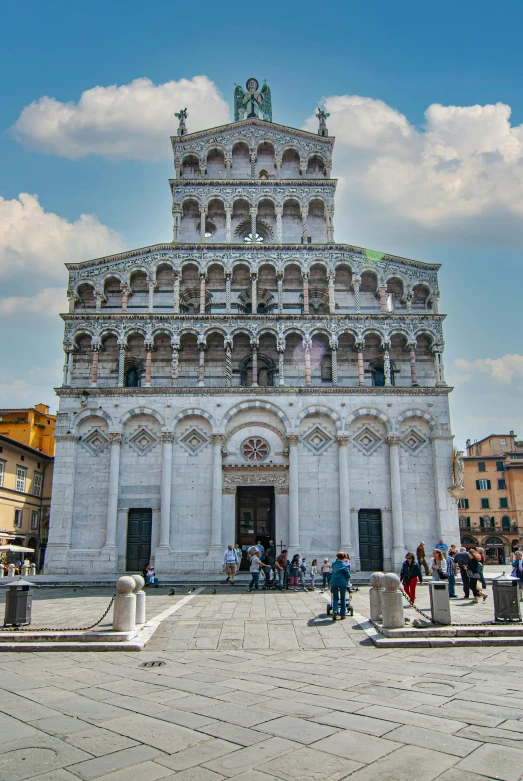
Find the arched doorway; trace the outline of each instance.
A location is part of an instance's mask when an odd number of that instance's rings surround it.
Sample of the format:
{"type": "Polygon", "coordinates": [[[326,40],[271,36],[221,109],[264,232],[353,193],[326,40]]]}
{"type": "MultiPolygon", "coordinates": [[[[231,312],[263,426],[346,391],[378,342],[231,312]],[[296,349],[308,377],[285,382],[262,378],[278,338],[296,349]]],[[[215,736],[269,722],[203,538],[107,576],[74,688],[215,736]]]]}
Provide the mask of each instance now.
{"type": "Polygon", "coordinates": [[[484,544],[486,557],[486,563],[497,564],[505,564],[505,544],[501,538],[493,536],[486,539],[484,544]]]}

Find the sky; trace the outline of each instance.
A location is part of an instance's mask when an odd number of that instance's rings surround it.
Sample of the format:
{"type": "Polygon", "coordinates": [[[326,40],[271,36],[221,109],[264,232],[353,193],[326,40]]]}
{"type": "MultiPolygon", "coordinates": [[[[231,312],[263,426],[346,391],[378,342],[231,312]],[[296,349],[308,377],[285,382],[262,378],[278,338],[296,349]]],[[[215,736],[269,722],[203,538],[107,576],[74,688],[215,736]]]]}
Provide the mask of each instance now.
{"type": "Polygon", "coordinates": [[[442,265],[440,311],[449,315],[444,323],[446,379],[454,388],[450,398],[455,446],[462,448],[466,440],[514,430],[523,437],[523,352],[520,327],[523,245],[523,60],[520,38],[523,4],[507,0],[498,8],[483,0],[436,3],[334,0],[324,5],[303,0],[298,6],[267,0],[257,8],[236,2],[171,3],[163,0],[74,3],[28,0],[3,7],[0,55],[0,273],[0,406],[21,406],[44,402],[57,409],[53,388],[61,385],[63,324],[57,313],[67,311],[65,262],[76,262],[118,251],[172,240],[172,221],[168,178],[174,175],[169,136],[177,131],[174,112],[187,105],[189,132],[231,120],[233,88],[252,75],[271,84],[274,122],[315,130],[318,105],[330,111],[329,131],[337,137],[332,176],[339,178],[335,223],[335,240],[442,265]]]}

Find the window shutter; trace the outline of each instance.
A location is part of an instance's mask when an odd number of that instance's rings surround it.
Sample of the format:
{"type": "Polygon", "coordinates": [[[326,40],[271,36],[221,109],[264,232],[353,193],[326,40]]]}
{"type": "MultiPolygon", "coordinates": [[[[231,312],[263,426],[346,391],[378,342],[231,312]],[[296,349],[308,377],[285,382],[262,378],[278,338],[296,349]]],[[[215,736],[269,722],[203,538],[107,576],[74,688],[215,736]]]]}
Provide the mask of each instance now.
{"type": "Polygon", "coordinates": [[[485,481],[487,482],[487,489],[491,490],[491,481],[489,480],[485,481]]]}
{"type": "Polygon", "coordinates": [[[477,490],[480,490],[480,481],[478,480],[476,480],[476,486],[477,490]]]}

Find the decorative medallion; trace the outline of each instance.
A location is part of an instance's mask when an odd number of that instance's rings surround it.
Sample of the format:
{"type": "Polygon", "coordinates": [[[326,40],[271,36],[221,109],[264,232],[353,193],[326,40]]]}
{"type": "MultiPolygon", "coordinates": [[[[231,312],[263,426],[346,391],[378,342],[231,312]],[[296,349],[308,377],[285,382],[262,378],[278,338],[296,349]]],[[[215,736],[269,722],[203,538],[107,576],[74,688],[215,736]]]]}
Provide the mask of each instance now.
{"type": "Polygon", "coordinates": [[[374,430],[367,426],[366,426],[353,437],[351,441],[358,449],[369,457],[383,441],[383,440],[374,430]]]}
{"type": "Polygon", "coordinates": [[[270,452],[269,444],[264,439],[257,437],[250,437],[241,444],[241,453],[244,459],[252,463],[258,463],[264,461],[268,456],[270,452]]]}
{"type": "Polygon", "coordinates": [[[141,428],[128,439],[129,446],[140,456],[146,455],[158,442],[158,439],[149,431],[145,428],[141,428]]]}
{"type": "Polygon", "coordinates": [[[180,444],[190,455],[197,455],[210,441],[206,435],[197,428],[193,428],[178,440],[180,444]]]}
{"type": "Polygon", "coordinates": [[[108,437],[99,429],[95,428],[80,440],[82,444],[92,455],[97,455],[103,451],[109,442],[108,437]]]}
{"type": "Polygon", "coordinates": [[[401,446],[408,452],[413,455],[417,454],[424,446],[427,442],[426,438],[413,428],[408,431],[402,438],[400,442],[401,446]]]}
{"type": "Polygon", "coordinates": [[[334,438],[319,426],[316,426],[301,438],[303,443],[316,455],[320,455],[332,442],[334,438]]]}

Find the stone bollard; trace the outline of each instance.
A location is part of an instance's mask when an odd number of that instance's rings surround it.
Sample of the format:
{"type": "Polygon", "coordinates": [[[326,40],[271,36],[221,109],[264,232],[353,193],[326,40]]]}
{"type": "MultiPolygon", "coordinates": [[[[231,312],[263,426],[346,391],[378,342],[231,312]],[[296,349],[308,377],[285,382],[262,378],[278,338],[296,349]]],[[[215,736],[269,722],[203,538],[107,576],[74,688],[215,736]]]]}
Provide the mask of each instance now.
{"type": "Polygon", "coordinates": [[[29,565],[28,565],[24,562],[21,567],[21,573],[20,571],[21,577],[27,577],[29,573],[28,571],[29,569],[29,565]]]}
{"type": "Polygon", "coordinates": [[[136,607],[136,595],[133,593],[136,586],[135,580],[130,576],[121,576],[116,583],[116,589],[117,593],[114,600],[113,615],[113,631],[124,632],[134,631],[135,627],[136,607]]]}
{"type": "Polygon", "coordinates": [[[30,576],[36,576],[36,564],[32,563],[30,566],[30,576]]]}
{"type": "Polygon", "coordinates": [[[382,579],[384,590],[381,595],[382,617],[382,628],[389,629],[401,628],[405,626],[403,607],[403,596],[399,589],[400,583],[400,578],[394,573],[385,573],[382,579]]]}
{"type": "Polygon", "coordinates": [[[5,576],[4,565],[3,563],[0,563],[0,578],[2,578],[5,576]]]}
{"type": "Polygon", "coordinates": [[[8,577],[14,577],[15,575],[15,565],[12,563],[8,565],[8,577]]]}
{"type": "Polygon", "coordinates": [[[131,575],[136,584],[135,588],[133,592],[136,598],[136,625],[144,625],[146,621],[146,595],[143,589],[145,582],[144,578],[140,575],[131,575]]]}
{"type": "Polygon", "coordinates": [[[385,573],[379,572],[372,573],[370,578],[371,588],[369,589],[370,611],[370,621],[378,621],[382,618],[381,595],[384,591],[382,582],[385,573]]]}

